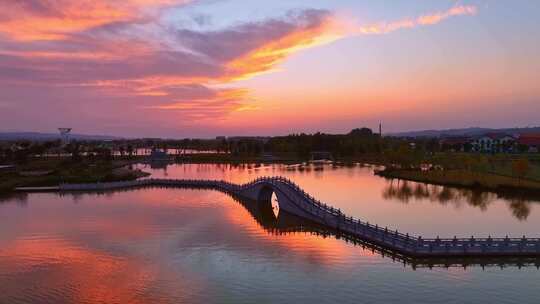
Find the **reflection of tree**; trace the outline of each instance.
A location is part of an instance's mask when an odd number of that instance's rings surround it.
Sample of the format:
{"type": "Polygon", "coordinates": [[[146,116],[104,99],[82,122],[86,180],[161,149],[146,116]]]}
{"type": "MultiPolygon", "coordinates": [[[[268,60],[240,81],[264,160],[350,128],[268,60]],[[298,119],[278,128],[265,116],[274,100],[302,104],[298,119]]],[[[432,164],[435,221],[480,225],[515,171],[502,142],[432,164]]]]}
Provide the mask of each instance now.
{"type": "Polygon", "coordinates": [[[462,190],[463,195],[466,199],[469,204],[469,205],[473,206],[478,207],[483,211],[487,210],[488,205],[495,199],[494,194],[492,193],[487,192],[478,190],[462,190]]]}
{"type": "MultiPolygon", "coordinates": [[[[389,199],[396,198],[405,203],[408,203],[411,198],[412,196],[413,198],[413,191],[411,187],[409,186],[409,182],[405,181],[402,181],[398,180],[397,185],[393,187],[393,182],[392,180],[390,186],[385,189],[382,194],[385,199],[389,199]]],[[[417,194],[415,190],[414,194],[415,198],[417,194]]]]}
{"type": "Polygon", "coordinates": [[[393,178],[391,181],[390,179],[390,184],[383,190],[382,197],[387,200],[389,200],[395,198],[396,196],[397,189],[399,188],[399,184],[397,187],[393,185],[394,181],[393,178]]]}
{"type": "Polygon", "coordinates": [[[409,202],[410,198],[413,196],[413,192],[408,182],[403,182],[401,187],[399,187],[399,191],[397,192],[398,198],[399,199],[404,202],[409,202]]]}
{"type": "Polygon", "coordinates": [[[73,203],[78,203],[82,200],[84,196],[82,192],[73,192],[71,195],[73,199],[73,203]]]}
{"type": "Polygon", "coordinates": [[[441,191],[437,191],[436,197],[440,203],[445,205],[449,202],[453,201],[457,201],[456,200],[457,193],[452,189],[446,187],[442,187],[442,189],[441,191]]]}
{"type": "Polygon", "coordinates": [[[422,199],[426,197],[429,197],[429,192],[428,185],[419,183],[417,183],[414,192],[414,196],[416,200],[422,199]]]}
{"type": "Polygon", "coordinates": [[[27,204],[28,194],[24,192],[12,192],[14,193],[0,194],[0,203],[8,203],[15,202],[19,205],[22,206],[26,206],[27,204]]]}
{"type": "Polygon", "coordinates": [[[461,204],[461,202],[457,196],[453,189],[437,186],[424,184],[427,190],[425,199],[429,199],[429,201],[433,202],[437,202],[443,205],[447,205],[450,201],[454,206],[459,207],[461,204]]]}
{"type": "Polygon", "coordinates": [[[474,189],[458,188],[425,184],[398,180],[391,180],[383,191],[382,196],[386,200],[395,199],[408,204],[413,197],[416,201],[427,200],[445,205],[451,204],[458,207],[464,202],[485,212],[488,207],[495,199],[500,198],[509,201],[508,205],[515,217],[521,221],[526,220],[531,211],[531,202],[535,201],[533,196],[531,198],[509,193],[495,193],[474,189]]]}
{"type": "Polygon", "coordinates": [[[513,214],[518,220],[522,221],[526,220],[529,215],[531,211],[531,209],[530,202],[519,198],[517,198],[509,201],[509,208],[510,208],[513,214]]]}

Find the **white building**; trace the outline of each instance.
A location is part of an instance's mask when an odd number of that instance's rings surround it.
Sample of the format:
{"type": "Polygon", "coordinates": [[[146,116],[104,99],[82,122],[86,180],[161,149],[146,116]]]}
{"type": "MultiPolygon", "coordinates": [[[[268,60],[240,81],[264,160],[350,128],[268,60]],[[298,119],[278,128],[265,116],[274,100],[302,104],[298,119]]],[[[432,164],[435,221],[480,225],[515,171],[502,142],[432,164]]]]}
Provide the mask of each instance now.
{"type": "Polygon", "coordinates": [[[472,147],[472,151],[477,152],[491,153],[510,152],[513,150],[516,138],[512,136],[507,134],[495,133],[489,133],[476,138],[471,142],[472,147]]]}

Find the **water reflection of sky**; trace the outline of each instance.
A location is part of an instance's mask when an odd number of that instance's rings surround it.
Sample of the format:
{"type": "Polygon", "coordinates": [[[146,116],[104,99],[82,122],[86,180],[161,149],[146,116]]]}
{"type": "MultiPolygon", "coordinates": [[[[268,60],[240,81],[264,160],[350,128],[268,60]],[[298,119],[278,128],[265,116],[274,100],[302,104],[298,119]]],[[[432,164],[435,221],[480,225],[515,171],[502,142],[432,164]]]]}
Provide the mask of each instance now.
{"type": "Polygon", "coordinates": [[[537,235],[540,230],[540,201],[522,196],[499,195],[492,193],[394,180],[390,181],[373,175],[373,168],[358,165],[350,166],[321,165],[303,166],[268,165],[264,166],[250,165],[206,164],[175,164],[162,169],[152,169],[148,166],[142,166],[143,170],[151,172],[153,177],[176,178],[196,178],[223,179],[239,183],[247,182],[259,176],[270,176],[277,175],[289,177],[312,195],[324,202],[342,209],[345,213],[367,221],[394,229],[428,237],[445,236],[460,236],[467,237],[473,234],[477,236],[503,236],[507,235],[520,237],[525,234],[532,237],[537,235]]]}
{"type": "MultiPolygon", "coordinates": [[[[35,194],[3,200],[0,208],[0,303],[245,303],[262,302],[325,303],[366,301],[384,303],[395,301],[418,302],[436,298],[441,303],[455,303],[465,299],[475,302],[493,300],[524,303],[539,296],[536,268],[516,269],[481,268],[421,269],[415,271],[369,250],[332,237],[323,237],[299,232],[287,234],[269,233],[247,209],[231,198],[216,191],[176,189],[141,189],[131,191],[96,194],[59,195],[55,194],[35,194]]],[[[398,199],[382,197],[389,184],[372,176],[366,168],[346,168],[295,174],[299,183],[317,196],[336,196],[328,202],[337,202],[343,209],[383,221],[408,208],[430,212],[455,212],[470,220],[471,212],[493,220],[509,220],[514,229],[536,218],[534,205],[526,221],[515,220],[504,202],[492,201],[484,211],[467,203],[458,208],[421,198],[410,198],[407,204],[398,199]],[[368,198],[379,198],[362,203],[355,198],[364,192],[368,198]],[[393,210],[390,216],[384,213],[393,210]]],[[[193,165],[188,168],[168,167],[168,173],[179,176],[205,172],[206,177],[236,176],[237,181],[248,181],[258,174],[256,170],[239,170],[240,174],[220,169],[213,172],[206,166],[193,165]]],[[[416,227],[419,231],[427,227],[420,215],[411,221],[395,216],[395,225],[416,227]]],[[[456,220],[446,217],[438,220],[444,226],[456,220]]],[[[282,172],[274,167],[275,174],[282,172]]]]}

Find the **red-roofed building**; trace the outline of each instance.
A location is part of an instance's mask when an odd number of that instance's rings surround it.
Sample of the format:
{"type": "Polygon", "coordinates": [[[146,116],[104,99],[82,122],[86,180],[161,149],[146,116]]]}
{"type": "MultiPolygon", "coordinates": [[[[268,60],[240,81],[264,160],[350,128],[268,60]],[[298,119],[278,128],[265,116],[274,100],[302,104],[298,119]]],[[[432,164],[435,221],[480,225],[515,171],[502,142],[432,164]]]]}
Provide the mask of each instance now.
{"type": "Polygon", "coordinates": [[[524,134],[519,137],[517,142],[519,147],[521,151],[535,152],[539,152],[540,150],[540,134],[524,134]],[[526,147],[527,149],[524,148],[526,147]]]}

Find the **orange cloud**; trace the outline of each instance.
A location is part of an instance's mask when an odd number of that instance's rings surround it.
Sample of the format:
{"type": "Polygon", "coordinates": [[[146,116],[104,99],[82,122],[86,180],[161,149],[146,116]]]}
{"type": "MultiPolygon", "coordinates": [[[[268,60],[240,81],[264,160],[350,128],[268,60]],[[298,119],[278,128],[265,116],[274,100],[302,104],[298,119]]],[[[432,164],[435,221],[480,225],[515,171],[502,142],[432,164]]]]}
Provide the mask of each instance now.
{"type": "Polygon", "coordinates": [[[233,80],[237,80],[249,78],[261,73],[268,72],[274,70],[275,66],[282,62],[290,55],[301,50],[325,44],[330,43],[342,37],[339,31],[337,20],[330,15],[328,15],[305,27],[300,27],[285,35],[274,40],[268,42],[240,57],[234,59],[227,64],[227,68],[233,80]]]}
{"type": "Polygon", "coordinates": [[[255,111],[260,109],[260,107],[255,105],[243,105],[235,109],[236,112],[240,112],[255,111]]]}
{"type": "Polygon", "coordinates": [[[467,15],[475,15],[478,9],[474,6],[456,6],[446,11],[428,14],[419,17],[415,19],[405,19],[388,23],[380,23],[364,26],[353,26],[348,30],[353,34],[386,34],[400,29],[409,28],[413,28],[418,26],[433,25],[454,16],[467,15]]]}
{"type": "Polygon", "coordinates": [[[35,3],[27,0],[23,0],[16,4],[8,1],[0,4],[0,31],[13,39],[21,41],[48,40],[62,40],[69,34],[79,32],[97,27],[119,22],[133,21],[144,18],[143,10],[173,4],[185,4],[187,0],[176,1],[172,0],[127,0],[115,2],[104,0],[80,0],[76,1],[66,0],[53,1],[55,3],[39,2],[35,3]]]}
{"type": "Polygon", "coordinates": [[[292,54],[301,50],[330,43],[345,37],[350,36],[366,34],[384,34],[405,28],[413,28],[418,26],[433,25],[453,16],[466,15],[473,15],[477,13],[476,6],[456,6],[446,11],[429,14],[421,16],[415,19],[408,19],[400,20],[388,23],[380,23],[364,26],[351,25],[351,23],[340,19],[334,15],[328,15],[313,23],[303,27],[300,27],[284,36],[268,42],[248,53],[231,61],[227,65],[228,71],[232,75],[230,80],[240,80],[250,78],[258,74],[270,72],[276,70],[276,66],[281,63],[292,54]]]}
{"type": "Polygon", "coordinates": [[[477,8],[474,6],[456,6],[445,12],[422,16],[417,19],[417,23],[423,25],[428,25],[435,24],[443,20],[453,16],[466,15],[475,15],[477,12],[477,8]]]}
{"type": "Polygon", "coordinates": [[[0,23],[0,31],[5,33],[14,39],[27,41],[36,40],[56,40],[64,38],[66,34],[80,31],[112,22],[118,21],[127,20],[133,17],[131,12],[117,8],[103,1],[83,1],[79,2],[65,1],[61,1],[61,7],[54,7],[61,11],[46,11],[26,10],[20,7],[8,8],[9,3],[0,6],[0,9],[11,11],[12,14],[17,14],[21,17],[10,19],[0,23]]]}
{"type": "MultiPolygon", "coordinates": [[[[217,75],[208,77],[154,76],[138,79],[107,82],[109,86],[131,87],[135,95],[158,97],[171,96],[168,88],[193,83],[226,83],[251,78],[259,74],[275,71],[277,66],[293,54],[305,49],[329,43],[348,36],[367,34],[383,34],[395,31],[399,29],[435,24],[453,16],[475,14],[477,10],[475,6],[456,6],[446,11],[423,15],[415,19],[406,19],[388,23],[381,23],[365,26],[352,26],[344,20],[326,11],[311,11],[297,17],[295,21],[288,23],[261,23],[248,30],[242,27],[236,29],[235,33],[245,33],[244,40],[259,39],[275,28],[283,27],[284,31],[277,35],[267,34],[271,38],[262,41],[243,54],[234,56],[222,64],[224,72],[217,75]],[[257,33],[257,38],[249,36],[257,33]],[[267,28],[271,24],[273,29],[267,28]]],[[[247,104],[246,90],[228,90],[218,91],[216,95],[209,98],[185,100],[153,106],[143,106],[147,109],[169,110],[189,112],[193,117],[197,116],[195,112],[218,111],[225,113],[259,110],[258,106],[247,104]],[[234,94],[234,96],[224,96],[224,94],[234,94]]],[[[226,35],[226,30],[223,35],[209,36],[202,35],[201,41],[213,40],[217,48],[224,46],[230,46],[228,40],[232,38],[226,35]]],[[[208,49],[199,50],[194,48],[195,53],[206,53],[208,49]]],[[[242,41],[236,51],[242,53],[242,41]]]]}
{"type": "MultiPolygon", "coordinates": [[[[180,111],[189,116],[195,118],[205,118],[204,114],[227,113],[238,111],[244,111],[255,110],[256,107],[244,104],[249,99],[248,90],[244,89],[218,89],[220,90],[214,91],[212,95],[202,99],[194,98],[187,100],[166,104],[153,106],[147,106],[144,108],[162,110],[171,110],[180,111]]],[[[214,115],[208,115],[213,119],[214,115]]]]}
{"type": "Polygon", "coordinates": [[[106,80],[102,80],[86,83],[85,86],[92,86],[111,91],[116,91],[120,94],[130,94],[142,96],[169,96],[170,94],[166,89],[172,87],[192,84],[197,83],[206,83],[212,80],[211,78],[203,77],[161,76],[155,75],[157,76],[152,76],[135,79],[106,80]]]}

